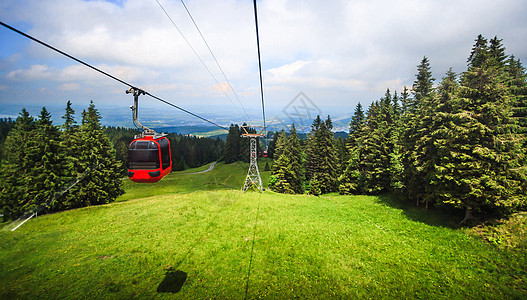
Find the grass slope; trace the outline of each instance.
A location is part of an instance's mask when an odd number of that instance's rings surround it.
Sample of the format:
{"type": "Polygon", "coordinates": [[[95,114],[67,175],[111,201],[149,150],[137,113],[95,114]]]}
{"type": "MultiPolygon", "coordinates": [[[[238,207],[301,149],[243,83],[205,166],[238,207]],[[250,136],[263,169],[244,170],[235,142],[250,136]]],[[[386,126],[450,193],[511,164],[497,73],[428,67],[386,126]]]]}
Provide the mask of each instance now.
{"type": "MultiPolygon", "coordinates": [[[[134,183],[128,180],[124,180],[124,188],[126,193],[118,198],[117,201],[124,201],[158,195],[175,194],[182,194],[200,191],[235,190],[240,190],[243,185],[248,168],[248,163],[237,162],[232,164],[226,165],[223,163],[218,163],[211,172],[199,174],[185,175],[186,173],[190,173],[207,170],[210,164],[197,168],[178,172],[174,172],[157,183],[147,184],[140,184],[134,183]]],[[[264,187],[266,187],[269,180],[270,172],[263,172],[266,162],[271,163],[269,159],[261,159],[258,163],[261,176],[264,187]]]]}
{"type": "Polygon", "coordinates": [[[426,214],[417,217],[391,204],[391,199],[381,197],[328,195],[323,197],[248,192],[244,194],[240,192],[247,166],[241,163],[226,165],[219,163],[212,172],[196,175],[171,174],[156,185],[126,184],[127,193],[115,204],[80,209],[31,219],[15,232],[0,231],[0,298],[218,298],[222,299],[259,298],[473,298],[507,299],[527,297],[527,259],[524,253],[514,253],[502,250],[458,230],[426,223],[426,214]],[[180,289],[177,293],[164,293],[180,289]]]}

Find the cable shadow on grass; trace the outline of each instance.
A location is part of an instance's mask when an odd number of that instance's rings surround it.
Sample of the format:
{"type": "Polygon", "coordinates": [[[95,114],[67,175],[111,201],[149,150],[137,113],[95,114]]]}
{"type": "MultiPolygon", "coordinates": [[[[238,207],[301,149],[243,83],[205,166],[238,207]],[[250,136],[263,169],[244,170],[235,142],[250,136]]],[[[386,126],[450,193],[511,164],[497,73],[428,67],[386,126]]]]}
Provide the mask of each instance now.
{"type": "Polygon", "coordinates": [[[424,205],[419,207],[409,201],[409,200],[397,195],[391,194],[384,194],[376,196],[378,202],[393,208],[402,210],[404,216],[410,220],[426,224],[431,226],[451,228],[453,229],[460,228],[459,221],[463,218],[462,211],[450,208],[443,208],[433,207],[425,208],[424,205]]]}

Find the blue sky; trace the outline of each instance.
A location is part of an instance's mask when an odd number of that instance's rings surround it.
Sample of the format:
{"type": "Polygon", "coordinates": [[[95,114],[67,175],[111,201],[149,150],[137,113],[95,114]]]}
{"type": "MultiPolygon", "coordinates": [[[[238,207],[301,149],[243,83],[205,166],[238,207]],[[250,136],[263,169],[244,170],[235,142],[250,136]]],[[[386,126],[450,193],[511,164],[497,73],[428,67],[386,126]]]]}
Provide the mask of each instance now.
{"type": "MultiPolygon", "coordinates": [[[[314,1],[258,0],[262,62],[266,103],[270,111],[280,111],[302,91],[325,113],[351,113],[359,100],[365,106],[382,96],[387,88],[400,91],[413,83],[417,65],[424,55],[429,57],[434,75],[439,80],[450,67],[459,73],[465,70],[467,57],[477,35],[481,33],[489,39],[496,35],[502,39],[508,54],[514,54],[525,65],[527,61],[527,5],[524,0],[497,1],[463,0],[430,1],[422,0],[396,0],[392,1],[352,0],[314,1]]],[[[231,119],[243,118],[243,109],[258,116],[260,103],[256,46],[252,0],[189,0],[185,2],[225,72],[244,108],[233,95],[180,1],[159,0],[214,75],[220,84],[215,82],[154,0],[89,1],[75,0],[3,0],[0,4],[0,20],[30,34],[112,74],[182,107],[211,112],[222,106],[222,114],[232,114],[231,119]]],[[[98,107],[111,106],[128,110],[132,97],[125,94],[126,87],[2,27],[0,33],[0,105],[63,105],[69,100],[78,105],[85,105],[92,99],[98,107]]],[[[143,105],[164,111],[172,109],[149,99],[143,105]]]]}

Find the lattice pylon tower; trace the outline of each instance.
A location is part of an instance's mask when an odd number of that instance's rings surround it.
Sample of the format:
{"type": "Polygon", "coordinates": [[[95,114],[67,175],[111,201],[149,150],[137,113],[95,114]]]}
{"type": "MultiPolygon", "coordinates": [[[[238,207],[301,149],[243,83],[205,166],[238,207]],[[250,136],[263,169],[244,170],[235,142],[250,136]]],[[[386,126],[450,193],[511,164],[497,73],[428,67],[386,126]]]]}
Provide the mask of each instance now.
{"type": "Polygon", "coordinates": [[[250,137],[250,164],[246,179],[244,184],[243,191],[244,192],[249,189],[253,187],[257,189],[261,192],[263,192],[262,182],[258,168],[257,161],[256,138],[250,137]]]}
{"type": "Polygon", "coordinates": [[[245,128],[249,126],[242,126],[242,129],[246,132],[241,136],[245,138],[250,138],[250,164],[246,179],[243,188],[243,192],[253,187],[257,189],[262,193],[263,192],[263,188],[261,179],[257,163],[257,137],[265,137],[262,133],[265,128],[264,126],[259,134],[249,134],[245,128]]]}

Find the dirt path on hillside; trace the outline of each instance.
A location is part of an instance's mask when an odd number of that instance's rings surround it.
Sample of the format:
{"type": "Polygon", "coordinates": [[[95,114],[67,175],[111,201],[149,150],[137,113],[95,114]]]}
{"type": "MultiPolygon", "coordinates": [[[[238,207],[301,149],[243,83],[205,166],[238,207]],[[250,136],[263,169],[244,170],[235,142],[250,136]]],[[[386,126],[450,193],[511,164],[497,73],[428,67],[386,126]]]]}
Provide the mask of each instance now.
{"type": "Polygon", "coordinates": [[[213,162],[209,167],[207,170],[197,172],[187,173],[179,173],[175,175],[189,175],[205,173],[211,171],[213,169],[217,162],[213,162]]]}

